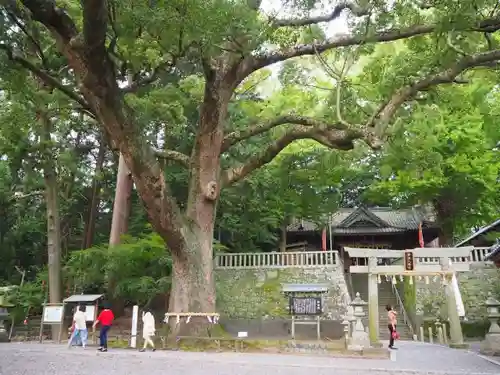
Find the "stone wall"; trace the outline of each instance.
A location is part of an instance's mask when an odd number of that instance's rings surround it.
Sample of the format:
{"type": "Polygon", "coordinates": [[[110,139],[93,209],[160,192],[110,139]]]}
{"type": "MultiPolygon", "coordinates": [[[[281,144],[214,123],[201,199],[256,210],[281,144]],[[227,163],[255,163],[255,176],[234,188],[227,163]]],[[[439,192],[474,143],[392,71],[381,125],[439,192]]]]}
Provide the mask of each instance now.
{"type": "Polygon", "coordinates": [[[222,317],[232,319],[265,319],[282,318],[288,316],[288,299],[282,292],[282,283],[288,283],[328,284],[330,290],[324,297],[323,303],[326,319],[340,320],[350,300],[342,268],[337,266],[329,266],[327,267],[268,269],[216,269],[215,274],[217,290],[217,309],[222,317]]]}
{"type": "MultiPolygon", "coordinates": [[[[500,293],[500,270],[495,268],[491,265],[485,264],[471,264],[471,271],[458,273],[457,279],[461,293],[467,319],[471,321],[481,321],[486,319],[486,311],[485,302],[488,297],[489,291],[498,298],[500,293]]],[[[425,317],[446,316],[446,308],[445,289],[440,281],[433,283],[431,279],[431,283],[427,285],[422,281],[417,281],[417,295],[416,302],[422,309],[425,317]]]]}

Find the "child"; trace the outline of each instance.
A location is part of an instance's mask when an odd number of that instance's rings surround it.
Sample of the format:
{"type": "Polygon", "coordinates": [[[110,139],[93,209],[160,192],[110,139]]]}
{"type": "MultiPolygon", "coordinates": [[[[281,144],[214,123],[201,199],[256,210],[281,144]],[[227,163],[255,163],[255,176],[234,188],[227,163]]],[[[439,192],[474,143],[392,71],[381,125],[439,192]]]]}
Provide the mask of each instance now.
{"type": "Polygon", "coordinates": [[[72,343],[73,339],[77,339],[77,338],[81,340],[82,347],[85,348],[87,343],[88,333],[86,323],[85,310],[86,310],[85,306],[81,305],[82,306],[78,306],[77,310],[74,315],[73,320],[73,329],[74,327],[73,333],[68,343],[68,347],[70,347],[72,343]]]}
{"type": "Polygon", "coordinates": [[[97,349],[102,352],[107,352],[108,345],[107,344],[107,338],[108,332],[111,327],[114,320],[114,315],[108,304],[105,304],[104,309],[99,315],[93,325],[94,329],[99,323],[101,323],[100,334],[100,347],[97,349]]]}

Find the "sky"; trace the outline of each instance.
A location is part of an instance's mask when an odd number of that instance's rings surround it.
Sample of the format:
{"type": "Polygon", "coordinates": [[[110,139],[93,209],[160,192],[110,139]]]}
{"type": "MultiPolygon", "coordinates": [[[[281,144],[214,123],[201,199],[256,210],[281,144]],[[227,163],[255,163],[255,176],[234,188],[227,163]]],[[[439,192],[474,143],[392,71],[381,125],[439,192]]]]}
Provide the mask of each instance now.
{"type": "MultiPolygon", "coordinates": [[[[290,18],[291,16],[290,12],[286,9],[284,0],[263,0],[262,3],[261,8],[263,12],[269,15],[276,15],[281,17],[279,18],[290,18]]],[[[345,10],[340,17],[336,20],[328,23],[324,23],[324,30],[328,38],[336,34],[344,34],[348,32],[346,12],[345,10]]],[[[321,14],[327,14],[332,11],[333,6],[331,5],[338,3],[337,1],[327,0],[322,0],[318,1],[319,5],[315,11],[311,12],[311,16],[317,16],[321,14]]]]}
{"type": "MultiPolygon", "coordinates": [[[[285,5],[286,0],[262,0],[261,9],[266,15],[281,18],[294,18],[289,6],[285,5]]],[[[344,11],[339,18],[334,21],[320,24],[320,25],[324,30],[327,37],[332,37],[337,34],[345,34],[349,31],[347,23],[346,11],[344,11]]],[[[259,91],[265,96],[272,94],[273,91],[279,90],[280,86],[278,79],[278,74],[282,63],[278,63],[269,67],[273,74],[264,82],[260,84],[259,91]]],[[[338,3],[331,0],[319,0],[317,8],[309,15],[314,16],[327,14],[332,11],[333,6],[331,5],[338,3]]],[[[307,15],[302,15],[303,17],[307,15]]]]}

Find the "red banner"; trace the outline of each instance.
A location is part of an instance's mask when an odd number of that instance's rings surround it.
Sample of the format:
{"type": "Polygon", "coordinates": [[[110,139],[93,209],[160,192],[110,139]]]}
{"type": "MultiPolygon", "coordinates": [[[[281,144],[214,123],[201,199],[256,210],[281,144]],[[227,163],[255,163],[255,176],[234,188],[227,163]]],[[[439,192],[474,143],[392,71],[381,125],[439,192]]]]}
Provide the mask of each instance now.
{"type": "Polygon", "coordinates": [[[425,245],[423,235],[422,227],[422,223],[419,224],[418,237],[419,244],[422,249],[425,245]]]}

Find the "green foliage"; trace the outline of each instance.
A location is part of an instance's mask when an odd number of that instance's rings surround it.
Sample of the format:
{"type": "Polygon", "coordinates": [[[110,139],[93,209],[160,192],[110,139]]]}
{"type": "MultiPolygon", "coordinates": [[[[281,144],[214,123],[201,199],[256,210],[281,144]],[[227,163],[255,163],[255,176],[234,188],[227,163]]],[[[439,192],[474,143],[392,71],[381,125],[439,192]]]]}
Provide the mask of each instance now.
{"type": "Polygon", "coordinates": [[[170,289],[171,259],[165,248],[163,240],[156,233],[140,238],[134,238],[126,237],[121,244],[113,247],[101,246],[79,251],[72,252],[65,267],[66,274],[77,292],[87,293],[106,290],[107,297],[123,300],[127,302],[140,304],[141,306],[148,305],[154,297],[168,293],[170,289]]]}
{"type": "Polygon", "coordinates": [[[407,277],[405,277],[403,287],[403,301],[404,307],[411,320],[415,318],[416,310],[416,302],[417,298],[416,289],[416,284],[414,283],[410,284],[410,279],[407,277]]]}
{"type": "Polygon", "coordinates": [[[500,160],[495,145],[499,138],[491,138],[487,132],[491,121],[498,121],[495,112],[491,110],[491,102],[484,103],[484,96],[497,95],[492,85],[488,86],[488,82],[478,78],[477,84],[462,88],[458,87],[437,90],[432,95],[433,99],[413,109],[412,116],[407,118],[405,126],[395,130],[380,162],[380,173],[381,181],[371,187],[368,195],[371,200],[391,200],[396,205],[407,205],[431,203],[436,211],[438,219],[448,235],[467,233],[471,227],[480,223],[486,224],[494,219],[498,212],[500,198],[498,191],[498,172],[500,168],[500,160]],[[440,105],[430,104],[435,98],[439,98],[440,105]]]}

